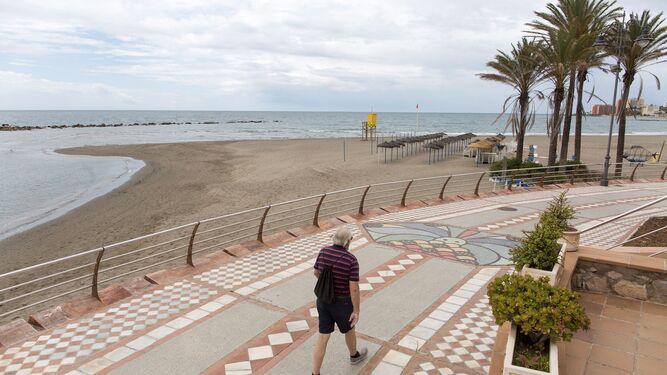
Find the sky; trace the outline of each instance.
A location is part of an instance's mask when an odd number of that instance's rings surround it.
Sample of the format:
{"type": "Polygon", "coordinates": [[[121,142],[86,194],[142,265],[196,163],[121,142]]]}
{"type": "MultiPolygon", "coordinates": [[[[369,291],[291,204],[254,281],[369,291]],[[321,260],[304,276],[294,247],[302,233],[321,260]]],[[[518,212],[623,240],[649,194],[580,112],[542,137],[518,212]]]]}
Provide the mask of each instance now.
{"type": "MultiPolygon", "coordinates": [[[[543,10],[547,1],[520,0],[322,1],[281,0],[277,1],[131,0],[82,1],[78,0],[0,0],[0,110],[62,109],[67,110],[274,110],[297,111],[414,111],[417,102],[423,112],[446,112],[497,113],[512,89],[500,84],[481,80],[475,74],[488,71],[485,65],[499,50],[506,50],[527,31],[526,23],[534,19],[533,10],[543,10]]],[[[613,77],[597,71],[590,80],[596,94],[610,103],[613,89],[613,77]]],[[[644,73],[643,97],[650,103],[666,105],[667,90],[657,91],[654,78],[644,73]]],[[[665,11],[665,0],[627,0],[617,3],[630,11],[665,11]]],[[[651,72],[667,81],[667,63],[651,67],[651,72]]],[[[543,102],[537,112],[546,112],[548,106],[543,102]]]]}

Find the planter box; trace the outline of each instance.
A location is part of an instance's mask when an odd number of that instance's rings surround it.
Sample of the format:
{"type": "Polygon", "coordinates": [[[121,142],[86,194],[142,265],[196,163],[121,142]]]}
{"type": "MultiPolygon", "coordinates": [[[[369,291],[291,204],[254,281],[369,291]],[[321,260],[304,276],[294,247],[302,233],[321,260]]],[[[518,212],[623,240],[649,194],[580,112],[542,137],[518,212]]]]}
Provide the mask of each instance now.
{"type": "Polygon", "coordinates": [[[505,355],[503,367],[503,375],[558,375],[558,352],[557,345],[553,343],[550,343],[549,354],[549,359],[550,371],[546,372],[535,370],[514,365],[512,363],[513,356],[517,333],[517,326],[512,323],[505,351],[505,355]]]}
{"type": "Polygon", "coordinates": [[[536,279],[543,277],[549,277],[549,285],[555,286],[560,280],[563,270],[562,264],[561,263],[564,257],[566,251],[567,243],[559,240],[561,243],[561,249],[559,253],[559,258],[557,263],[556,263],[551,271],[546,271],[532,268],[524,266],[520,272],[521,275],[529,275],[536,279]]]}
{"type": "Polygon", "coordinates": [[[579,246],[579,242],[581,233],[577,229],[570,231],[564,231],[562,234],[562,239],[566,244],[566,251],[577,251],[579,246]]]}

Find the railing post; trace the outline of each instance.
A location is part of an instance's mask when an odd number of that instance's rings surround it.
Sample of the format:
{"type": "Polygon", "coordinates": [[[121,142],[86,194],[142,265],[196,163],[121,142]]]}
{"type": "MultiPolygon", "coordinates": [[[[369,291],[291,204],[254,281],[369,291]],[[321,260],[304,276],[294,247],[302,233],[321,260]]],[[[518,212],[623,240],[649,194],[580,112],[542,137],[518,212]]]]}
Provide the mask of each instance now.
{"type": "Polygon", "coordinates": [[[513,172],[511,173],[510,174],[508,188],[509,191],[512,191],[512,187],[514,182],[515,173],[517,172],[513,172]]]}
{"type": "Polygon", "coordinates": [[[263,230],[265,221],[269,211],[272,205],[268,205],[265,210],[261,219],[260,224],[258,230],[257,241],[263,243],[263,230]]]}
{"type": "Polygon", "coordinates": [[[401,205],[403,207],[407,206],[406,205],[405,203],[407,194],[409,189],[412,184],[414,180],[410,180],[406,187],[402,196],[401,205]]]}
{"type": "Polygon", "coordinates": [[[317,206],[315,212],[313,220],[313,225],[319,227],[319,214],[321,206],[326,196],[326,192],[325,194],[323,194],[319,201],[317,206]]]}
{"type": "Polygon", "coordinates": [[[570,178],[570,184],[573,185],[574,185],[575,175],[575,169],[573,169],[572,171],[571,169],[570,178]]]}
{"type": "Polygon", "coordinates": [[[546,169],[545,169],[541,176],[540,182],[539,186],[542,187],[544,187],[545,179],[547,171],[546,169]]]}
{"type": "Polygon", "coordinates": [[[92,291],[92,296],[98,300],[99,301],[101,301],[101,299],[98,292],[98,277],[101,261],[105,251],[106,250],[103,246],[97,256],[93,274],[92,291]]]}
{"type": "Polygon", "coordinates": [[[444,199],[444,192],[446,187],[448,183],[452,177],[451,174],[445,181],[445,183],[443,185],[439,195],[439,199],[442,200],[444,199]]]}
{"type": "Polygon", "coordinates": [[[482,179],[486,173],[487,172],[482,172],[477,182],[474,193],[475,196],[479,196],[479,187],[482,180],[482,179]]]}
{"type": "Polygon", "coordinates": [[[195,235],[196,235],[200,222],[197,222],[194,227],[190,238],[188,248],[187,255],[187,259],[186,261],[189,266],[194,267],[193,259],[192,254],[195,235]]]}
{"type": "Polygon", "coordinates": [[[360,215],[364,215],[364,205],[365,199],[369,190],[371,187],[371,185],[368,185],[364,191],[364,192],[361,198],[358,213],[360,215]]]}
{"type": "Polygon", "coordinates": [[[632,172],[630,177],[630,181],[634,181],[634,179],[635,173],[640,164],[638,163],[637,163],[632,172]]]}
{"type": "Polygon", "coordinates": [[[661,176],[661,180],[664,180],[665,178],[665,174],[667,171],[667,167],[665,167],[662,172],[661,176]]]}

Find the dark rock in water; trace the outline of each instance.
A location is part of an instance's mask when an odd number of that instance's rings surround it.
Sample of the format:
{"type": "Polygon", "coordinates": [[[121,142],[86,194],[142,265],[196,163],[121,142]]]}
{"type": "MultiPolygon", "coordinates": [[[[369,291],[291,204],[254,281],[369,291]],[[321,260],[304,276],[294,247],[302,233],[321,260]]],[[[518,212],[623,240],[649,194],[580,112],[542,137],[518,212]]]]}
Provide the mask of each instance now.
{"type": "Polygon", "coordinates": [[[219,124],[219,122],[215,121],[204,121],[206,122],[202,122],[202,124],[219,124]]]}
{"type": "Polygon", "coordinates": [[[185,122],[185,124],[191,124],[191,122],[185,122]]]}
{"type": "Polygon", "coordinates": [[[40,129],[40,127],[26,126],[22,126],[7,124],[2,124],[0,127],[0,131],[28,131],[38,129],[40,129]]]}
{"type": "Polygon", "coordinates": [[[241,124],[248,123],[263,123],[267,121],[261,120],[231,120],[226,122],[232,124],[237,123],[241,124]]]}

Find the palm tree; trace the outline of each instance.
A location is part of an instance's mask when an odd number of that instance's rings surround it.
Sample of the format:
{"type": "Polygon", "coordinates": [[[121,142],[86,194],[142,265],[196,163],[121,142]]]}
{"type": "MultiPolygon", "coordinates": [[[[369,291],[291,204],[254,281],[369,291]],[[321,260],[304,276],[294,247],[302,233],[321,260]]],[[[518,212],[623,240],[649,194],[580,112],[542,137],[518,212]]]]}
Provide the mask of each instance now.
{"type": "Polygon", "coordinates": [[[535,98],[542,99],[544,95],[536,88],[544,78],[543,71],[543,65],[539,57],[538,52],[541,47],[540,42],[524,38],[515,45],[513,45],[510,53],[499,51],[493,60],[486,63],[487,67],[493,69],[496,73],[484,73],[476,74],[482,79],[503,83],[512,87],[516,91],[505,100],[502,112],[498,117],[496,121],[509,109],[510,114],[506,124],[506,128],[511,127],[513,134],[516,138],[517,142],[516,158],[521,161],[523,157],[523,148],[526,131],[534,124],[535,114],[531,104],[535,98]]]}
{"type": "Polygon", "coordinates": [[[610,20],[620,11],[621,7],[614,7],[616,1],[594,0],[559,0],[556,6],[551,3],[547,5],[547,12],[534,12],[539,19],[527,24],[535,29],[534,33],[543,34],[558,30],[562,30],[567,32],[575,45],[571,51],[571,63],[569,67],[569,80],[566,101],[560,157],[560,164],[564,164],[567,160],[573,105],[576,88],[577,100],[575,134],[575,160],[579,160],[581,148],[581,141],[583,106],[583,89],[589,68],[601,63],[599,53],[593,46],[596,37],[610,20]]]}
{"type": "Polygon", "coordinates": [[[616,174],[620,176],[625,144],[626,116],[626,109],[631,87],[638,73],[643,72],[650,74],[655,78],[658,89],[660,89],[660,82],[657,76],[647,71],[646,67],[666,61],[657,61],[661,58],[667,56],[667,26],[663,26],[664,20],[662,11],[655,16],[651,16],[650,11],[646,10],[640,15],[631,12],[630,19],[626,25],[615,23],[608,30],[606,39],[609,43],[607,47],[608,54],[619,57],[624,71],[622,79],[623,84],[622,89],[618,121],[619,125],[616,155],[616,174]],[[622,49],[618,47],[618,34],[623,36],[622,49]],[[648,43],[643,47],[639,40],[648,37],[648,43]],[[618,28],[624,28],[624,32],[618,28]]]}
{"type": "Polygon", "coordinates": [[[561,106],[565,95],[565,83],[570,69],[572,50],[576,48],[576,43],[573,42],[568,32],[561,29],[549,30],[544,37],[544,42],[539,52],[545,66],[545,76],[553,84],[553,90],[550,96],[550,105],[552,112],[551,116],[547,121],[547,130],[549,137],[548,166],[553,166],[556,162],[556,155],[561,123],[563,115],[561,106]]]}

